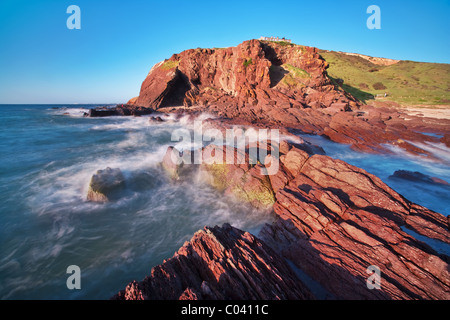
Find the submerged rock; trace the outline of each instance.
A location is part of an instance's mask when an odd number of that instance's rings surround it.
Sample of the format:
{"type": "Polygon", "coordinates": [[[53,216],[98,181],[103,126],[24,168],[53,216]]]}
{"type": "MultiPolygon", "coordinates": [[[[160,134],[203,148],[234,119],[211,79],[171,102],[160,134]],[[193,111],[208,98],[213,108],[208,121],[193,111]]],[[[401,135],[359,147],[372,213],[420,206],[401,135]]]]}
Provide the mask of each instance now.
{"type": "Polygon", "coordinates": [[[90,182],[88,191],[87,196],[87,201],[98,202],[107,202],[113,200],[117,198],[119,192],[124,188],[125,184],[125,179],[120,169],[116,168],[107,168],[103,170],[98,170],[92,177],[90,182]]]}
{"type": "Polygon", "coordinates": [[[432,177],[416,171],[415,172],[406,170],[396,170],[393,175],[389,176],[390,179],[394,178],[407,180],[417,182],[422,182],[430,184],[434,184],[441,185],[450,186],[450,184],[446,181],[436,177],[432,177]]]}
{"type": "Polygon", "coordinates": [[[446,217],[407,200],[390,188],[378,178],[359,168],[323,155],[314,155],[307,159],[296,176],[282,189],[277,192],[274,210],[277,217],[273,224],[265,226],[259,235],[262,239],[279,250],[281,254],[319,283],[337,299],[450,299],[450,288],[449,257],[435,251],[403,230],[409,229],[421,235],[450,244],[450,235],[446,217]],[[375,290],[368,288],[367,283],[369,275],[366,270],[371,266],[376,266],[381,272],[381,287],[375,290]]]}

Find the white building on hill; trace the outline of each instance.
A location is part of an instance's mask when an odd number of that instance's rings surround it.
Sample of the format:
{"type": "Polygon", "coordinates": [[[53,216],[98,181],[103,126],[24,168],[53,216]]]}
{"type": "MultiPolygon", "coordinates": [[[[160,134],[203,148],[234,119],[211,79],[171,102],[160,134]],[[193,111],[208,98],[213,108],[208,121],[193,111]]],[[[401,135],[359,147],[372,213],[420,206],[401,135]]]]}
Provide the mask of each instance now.
{"type": "Polygon", "coordinates": [[[259,40],[268,41],[281,41],[290,43],[292,42],[291,39],[287,39],[283,37],[284,38],[274,37],[260,37],[259,40]]]}

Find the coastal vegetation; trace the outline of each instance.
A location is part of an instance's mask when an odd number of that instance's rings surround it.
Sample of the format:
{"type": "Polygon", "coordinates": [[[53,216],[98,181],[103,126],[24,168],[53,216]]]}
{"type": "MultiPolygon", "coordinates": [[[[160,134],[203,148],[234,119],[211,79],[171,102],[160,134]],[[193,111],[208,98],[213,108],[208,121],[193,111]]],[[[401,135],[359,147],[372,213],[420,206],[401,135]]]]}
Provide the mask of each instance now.
{"type": "Polygon", "coordinates": [[[321,50],[319,53],[329,64],[327,71],[330,77],[334,79],[342,79],[344,84],[342,88],[363,102],[374,99],[378,96],[384,97],[385,93],[387,99],[401,104],[416,105],[444,105],[450,103],[450,64],[418,62],[403,60],[393,64],[387,65],[375,64],[361,57],[353,55],[349,55],[345,53],[321,50]]]}

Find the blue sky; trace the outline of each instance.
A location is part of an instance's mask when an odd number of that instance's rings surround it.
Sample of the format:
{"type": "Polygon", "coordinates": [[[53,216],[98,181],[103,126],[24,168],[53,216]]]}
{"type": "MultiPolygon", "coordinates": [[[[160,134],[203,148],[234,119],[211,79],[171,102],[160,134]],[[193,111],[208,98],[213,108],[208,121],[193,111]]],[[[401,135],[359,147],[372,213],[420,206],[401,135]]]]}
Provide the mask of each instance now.
{"type": "Polygon", "coordinates": [[[0,0],[0,103],[120,103],[138,95],[141,84],[151,67],[156,63],[186,49],[201,47],[223,47],[234,46],[245,40],[267,36],[278,36],[292,39],[294,43],[332,50],[352,52],[388,58],[430,62],[450,63],[450,1],[379,1],[304,1],[300,0],[256,1],[177,1],[128,0],[124,1],[66,0],[0,0]],[[381,30],[370,30],[366,27],[367,7],[374,4],[381,8],[381,30]],[[81,30],[69,30],[66,26],[66,21],[70,15],[66,13],[67,7],[73,4],[81,8],[81,30]]]}

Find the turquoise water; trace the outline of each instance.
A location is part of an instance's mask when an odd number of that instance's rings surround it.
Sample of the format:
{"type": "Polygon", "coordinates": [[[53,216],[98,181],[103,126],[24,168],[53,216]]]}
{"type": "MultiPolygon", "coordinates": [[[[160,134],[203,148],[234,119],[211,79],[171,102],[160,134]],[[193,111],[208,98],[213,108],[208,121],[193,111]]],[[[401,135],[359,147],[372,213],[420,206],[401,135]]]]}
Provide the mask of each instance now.
{"type": "Polygon", "coordinates": [[[89,106],[71,106],[67,109],[52,109],[59,106],[10,106],[2,105],[0,112],[0,299],[107,299],[133,280],[141,280],[150,273],[151,267],[168,258],[199,229],[206,225],[212,226],[230,222],[236,227],[255,232],[270,219],[269,213],[262,213],[220,195],[200,181],[170,182],[158,165],[171,142],[171,133],[176,129],[188,126],[187,121],[174,121],[169,117],[167,122],[150,124],[147,117],[127,117],[83,118],[82,114],[89,106]],[[126,188],[119,201],[103,204],[87,203],[86,196],[89,182],[95,171],[108,167],[121,169],[126,179],[126,188]],[[78,265],[81,270],[81,290],[68,290],[66,268],[71,265],[78,265]]]}
{"type": "MultiPolygon", "coordinates": [[[[164,116],[165,122],[150,123],[147,117],[125,117],[83,118],[83,113],[93,105],[62,106],[24,105],[2,105],[0,112],[0,299],[107,299],[133,280],[141,280],[150,273],[151,268],[169,257],[199,229],[206,225],[213,226],[229,222],[234,226],[256,234],[262,225],[272,219],[269,212],[261,212],[222,196],[195,177],[189,181],[171,182],[158,166],[168,146],[174,144],[170,136],[175,129],[190,127],[191,123],[184,117],[178,122],[171,116],[164,116]],[[119,201],[103,204],[87,203],[86,197],[89,181],[95,172],[106,167],[120,168],[126,179],[126,187],[119,201]],[[81,271],[81,290],[68,290],[66,268],[71,265],[78,265],[81,271]]],[[[447,215],[450,205],[447,188],[392,180],[387,177],[399,169],[415,170],[450,181],[450,166],[448,162],[438,164],[416,158],[408,158],[401,154],[397,156],[370,155],[354,152],[346,146],[333,143],[320,137],[304,136],[305,140],[321,145],[329,155],[359,166],[376,175],[410,200],[447,215]]],[[[448,157],[448,151],[440,146],[429,146],[439,149],[443,158],[448,157]]]]}

